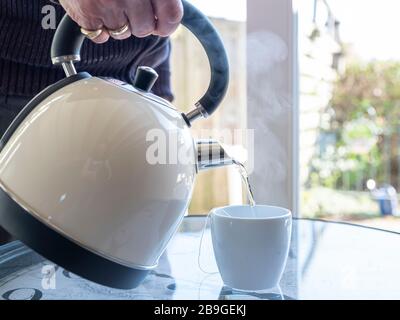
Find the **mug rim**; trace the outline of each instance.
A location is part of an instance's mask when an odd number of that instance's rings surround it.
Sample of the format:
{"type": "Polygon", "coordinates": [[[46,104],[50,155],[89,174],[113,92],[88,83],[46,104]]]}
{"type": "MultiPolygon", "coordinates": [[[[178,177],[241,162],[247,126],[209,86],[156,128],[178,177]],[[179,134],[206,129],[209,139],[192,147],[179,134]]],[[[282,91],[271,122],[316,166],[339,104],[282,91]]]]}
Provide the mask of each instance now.
{"type": "Polygon", "coordinates": [[[224,209],[229,208],[246,207],[250,207],[250,205],[230,205],[214,208],[210,211],[210,216],[213,215],[217,216],[219,218],[233,219],[242,220],[272,220],[285,218],[290,217],[292,217],[292,212],[288,209],[283,207],[267,205],[257,205],[257,204],[253,207],[261,207],[273,209],[278,209],[282,211],[282,214],[276,215],[277,216],[265,217],[242,217],[228,216],[220,214],[218,212],[224,209]]]}

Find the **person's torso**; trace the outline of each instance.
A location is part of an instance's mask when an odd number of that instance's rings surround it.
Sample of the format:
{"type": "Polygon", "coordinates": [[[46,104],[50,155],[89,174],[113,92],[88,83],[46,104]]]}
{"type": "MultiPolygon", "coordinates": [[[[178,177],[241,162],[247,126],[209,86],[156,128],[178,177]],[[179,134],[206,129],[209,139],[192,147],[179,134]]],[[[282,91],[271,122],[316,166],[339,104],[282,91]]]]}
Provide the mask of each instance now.
{"type": "MultiPolygon", "coordinates": [[[[1,83],[1,90],[4,94],[4,85],[11,86],[13,81],[22,81],[11,79],[15,73],[26,73],[29,82],[29,73],[42,72],[49,72],[49,79],[37,85],[39,91],[49,81],[54,82],[63,76],[62,71],[51,64],[50,53],[51,42],[55,32],[53,27],[57,25],[65,13],[62,7],[47,0],[0,0],[0,72],[9,73],[10,83],[1,83]]],[[[77,66],[79,70],[88,71],[95,75],[115,77],[124,81],[130,82],[138,65],[144,63],[155,68],[169,56],[168,39],[153,36],[141,39],[133,37],[123,41],[117,41],[112,39],[105,44],[97,45],[88,40],[84,43],[81,54],[82,61],[77,66]]]]}

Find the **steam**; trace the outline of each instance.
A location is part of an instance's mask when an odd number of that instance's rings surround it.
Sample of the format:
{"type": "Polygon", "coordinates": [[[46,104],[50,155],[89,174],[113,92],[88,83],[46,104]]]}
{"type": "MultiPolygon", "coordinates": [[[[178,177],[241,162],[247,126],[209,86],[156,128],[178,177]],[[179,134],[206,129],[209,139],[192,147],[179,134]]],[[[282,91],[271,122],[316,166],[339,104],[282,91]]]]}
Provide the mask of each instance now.
{"type": "Polygon", "coordinates": [[[286,147],[291,136],[291,124],[288,113],[291,105],[291,93],[287,87],[288,63],[288,46],[279,36],[271,32],[262,31],[249,34],[247,43],[248,51],[248,76],[249,114],[249,128],[255,130],[254,158],[254,169],[256,173],[252,175],[251,182],[254,188],[255,196],[258,202],[279,205],[286,205],[291,202],[288,193],[287,173],[288,161],[288,151],[286,147]]]}
{"type": "Polygon", "coordinates": [[[248,63],[247,67],[250,83],[248,92],[251,99],[250,103],[257,103],[259,106],[256,111],[262,114],[261,122],[267,117],[269,121],[276,122],[277,118],[286,114],[290,106],[288,99],[288,92],[285,92],[285,78],[286,74],[285,65],[288,58],[288,48],[285,42],[276,34],[269,32],[256,32],[249,35],[247,42],[248,52],[248,63]]]}

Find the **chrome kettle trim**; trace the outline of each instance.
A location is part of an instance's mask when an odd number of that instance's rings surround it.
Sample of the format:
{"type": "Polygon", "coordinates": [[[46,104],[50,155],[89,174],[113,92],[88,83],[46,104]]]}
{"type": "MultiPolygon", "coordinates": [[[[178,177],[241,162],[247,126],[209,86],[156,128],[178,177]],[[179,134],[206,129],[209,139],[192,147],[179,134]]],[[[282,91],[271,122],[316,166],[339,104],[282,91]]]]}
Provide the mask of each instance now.
{"type": "Polygon", "coordinates": [[[197,170],[202,171],[235,164],[234,159],[226,152],[221,143],[216,140],[212,139],[205,139],[196,141],[197,157],[197,170]]]}

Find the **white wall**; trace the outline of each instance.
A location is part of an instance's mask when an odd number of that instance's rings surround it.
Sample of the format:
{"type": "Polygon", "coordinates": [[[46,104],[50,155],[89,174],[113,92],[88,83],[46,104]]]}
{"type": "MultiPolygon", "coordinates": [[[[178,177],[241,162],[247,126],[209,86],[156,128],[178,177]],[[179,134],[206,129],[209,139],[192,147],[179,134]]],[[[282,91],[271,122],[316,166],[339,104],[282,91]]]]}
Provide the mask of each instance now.
{"type": "MultiPolygon", "coordinates": [[[[254,129],[255,141],[255,148],[254,171],[250,178],[257,203],[283,206],[291,209],[295,216],[298,212],[298,195],[299,191],[298,174],[298,81],[297,54],[297,16],[294,12],[291,0],[248,0],[247,61],[248,115],[248,128],[254,129]]],[[[294,298],[298,296],[299,271],[297,258],[298,254],[298,226],[294,223],[290,254],[293,258],[287,265],[281,283],[284,288],[284,294],[294,298]]]]}
{"type": "Polygon", "coordinates": [[[297,152],[293,151],[297,144],[296,138],[297,134],[297,81],[293,81],[297,76],[296,66],[297,46],[293,12],[291,0],[248,0],[248,28],[247,32],[248,40],[247,58],[248,64],[248,128],[255,130],[255,156],[254,171],[251,177],[251,182],[258,202],[265,204],[284,206],[292,209],[297,215],[297,175],[297,152]]]}

